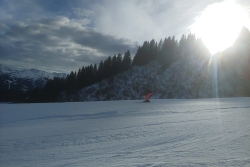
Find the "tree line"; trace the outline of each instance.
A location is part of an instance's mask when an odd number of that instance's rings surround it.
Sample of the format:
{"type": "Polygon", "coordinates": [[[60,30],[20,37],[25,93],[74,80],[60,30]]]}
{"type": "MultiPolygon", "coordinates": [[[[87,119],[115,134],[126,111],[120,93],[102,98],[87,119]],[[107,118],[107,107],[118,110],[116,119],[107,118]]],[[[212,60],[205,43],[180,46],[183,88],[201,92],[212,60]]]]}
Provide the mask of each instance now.
{"type": "Polygon", "coordinates": [[[196,38],[194,34],[188,34],[187,36],[183,35],[179,42],[174,37],[169,37],[159,41],[159,44],[153,39],[150,41],[145,41],[142,46],[139,46],[137,51],[133,59],[132,58],[129,50],[122,55],[121,53],[112,57],[110,56],[106,59],[98,64],[92,64],[78,69],[78,71],[71,71],[69,75],[65,78],[59,78],[55,77],[54,79],[48,81],[44,88],[40,89],[36,88],[31,92],[29,98],[29,102],[51,102],[58,101],[57,97],[58,97],[61,92],[64,92],[66,96],[76,92],[83,88],[106,79],[113,77],[118,74],[129,70],[133,66],[143,66],[154,60],[159,61],[162,71],[171,66],[171,64],[178,60],[183,52],[188,52],[193,51],[193,47],[198,44],[196,43],[202,44],[200,40],[196,38]]]}

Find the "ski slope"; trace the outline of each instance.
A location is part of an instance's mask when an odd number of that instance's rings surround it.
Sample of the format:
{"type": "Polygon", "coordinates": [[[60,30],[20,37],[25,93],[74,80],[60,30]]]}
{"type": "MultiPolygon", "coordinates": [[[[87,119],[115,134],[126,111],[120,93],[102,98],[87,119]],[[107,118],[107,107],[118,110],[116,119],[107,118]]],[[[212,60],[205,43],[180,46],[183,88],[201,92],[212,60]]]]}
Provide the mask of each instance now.
{"type": "Polygon", "coordinates": [[[75,167],[98,167],[102,166],[109,167],[115,166],[120,167],[130,166],[134,167],[173,166],[183,167],[190,166],[225,166],[250,167],[250,98],[224,98],[219,99],[172,100],[166,99],[158,100],[152,98],[151,103],[143,103],[138,100],[90,102],[57,103],[37,104],[0,104],[0,167],[12,167],[31,166],[42,167],[46,166],[75,167]]]}

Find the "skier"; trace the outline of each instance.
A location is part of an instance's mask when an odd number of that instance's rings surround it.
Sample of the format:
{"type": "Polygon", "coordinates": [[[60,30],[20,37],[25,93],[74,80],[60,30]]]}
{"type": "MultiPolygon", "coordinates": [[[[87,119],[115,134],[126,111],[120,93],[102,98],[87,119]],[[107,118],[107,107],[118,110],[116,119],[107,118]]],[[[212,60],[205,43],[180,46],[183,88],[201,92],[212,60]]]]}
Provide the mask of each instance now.
{"type": "Polygon", "coordinates": [[[146,94],[144,103],[145,102],[150,102],[150,100],[149,100],[152,94],[153,94],[152,91],[147,91],[146,94]]]}

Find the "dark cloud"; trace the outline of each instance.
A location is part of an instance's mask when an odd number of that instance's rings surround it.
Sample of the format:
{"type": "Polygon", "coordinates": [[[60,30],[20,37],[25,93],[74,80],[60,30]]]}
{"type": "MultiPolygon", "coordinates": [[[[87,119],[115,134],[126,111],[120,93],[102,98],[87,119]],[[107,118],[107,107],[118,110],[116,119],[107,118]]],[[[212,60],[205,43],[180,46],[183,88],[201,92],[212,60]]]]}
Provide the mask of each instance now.
{"type": "Polygon", "coordinates": [[[103,34],[87,28],[75,21],[72,21],[65,17],[59,17],[57,18],[37,20],[31,24],[20,23],[7,26],[2,25],[1,27],[5,27],[4,33],[0,35],[0,51],[1,55],[0,59],[3,61],[14,61],[26,63],[34,67],[45,66],[51,67],[56,66],[65,71],[72,70],[77,67],[79,68],[84,65],[99,63],[100,60],[106,58],[107,56],[130,50],[134,51],[137,46],[129,40],[116,38],[115,36],[103,34]]]}
{"type": "Polygon", "coordinates": [[[96,3],[98,3],[101,1],[99,0],[93,0],[89,1],[85,0],[52,0],[31,0],[33,1],[45,10],[52,12],[68,11],[70,9],[81,6],[82,7],[89,8],[89,6],[91,6],[96,3]]]}
{"type": "MultiPolygon", "coordinates": [[[[127,44],[132,42],[126,39],[118,39],[113,36],[109,35],[105,35],[98,32],[96,32],[92,30],[86,31],[82,31],[76,32],[73,34],[72,35],[73,41],[83,46],[87,46],[93,48],[95,48],[103,52],[110,53],[117,53],[122,51],[126,51],[127,49],[131,49],[131,44],[127,44]]],[[[132,47],[134,45],[133,43],[132,47]]]]}
{"type": "Polygon", "coordinates": [[[67,10],[72,7],[73,3],[77,3],[79,1],[63,0],[35,0],[36,1],[32,0],[45,10],[52,12],[58,12],[67,10]]]}
{"type": "MultiPolygon", "coordinates": [[[[0,0],[0,20],[4,20],[5,22],[26,21],[30,19],[38,19],[50,17],[61,16],[65,16],[71,19],[79,18],[78,13],[84,9],[88,9],[92,6],[94,5],[102,2],[102,0],[90,0],[92,1],[86,0],[20,0],[22,1],[14,0],[0,0]]],[[[83,16],[81,12],[81,16],[83,16]]]]}

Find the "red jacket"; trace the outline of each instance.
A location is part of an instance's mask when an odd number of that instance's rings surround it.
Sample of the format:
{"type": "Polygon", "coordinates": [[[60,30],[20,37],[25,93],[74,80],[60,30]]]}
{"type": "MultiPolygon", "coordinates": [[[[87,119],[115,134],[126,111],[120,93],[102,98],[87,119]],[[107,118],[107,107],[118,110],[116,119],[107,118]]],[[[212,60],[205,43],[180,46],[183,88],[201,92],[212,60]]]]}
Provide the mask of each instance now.
{"type": "Polygon", "coordinates": [[[146,95],[145,99],[147,102],[150,98],[150,96],[154,93],[149,93],[147,94],[146,95]]]}

